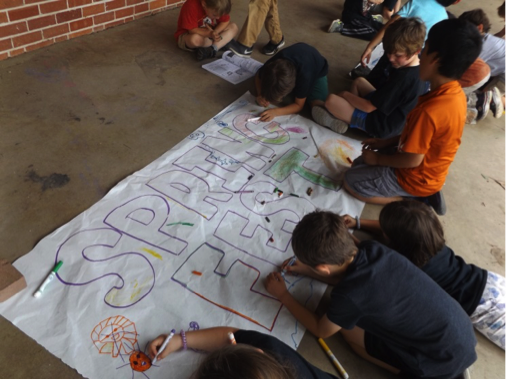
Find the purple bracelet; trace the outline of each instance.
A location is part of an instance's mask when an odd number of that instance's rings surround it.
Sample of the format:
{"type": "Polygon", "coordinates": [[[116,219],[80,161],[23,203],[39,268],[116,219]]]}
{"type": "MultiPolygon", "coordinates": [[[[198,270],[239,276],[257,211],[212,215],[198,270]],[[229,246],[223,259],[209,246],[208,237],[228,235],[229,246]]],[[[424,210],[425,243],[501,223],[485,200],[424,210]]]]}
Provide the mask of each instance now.
{"type": "Polygon", "coordinates": [[[185,331],[182,329],[180,333],[182,339],[183,345],[183,351],[186,351],[187,349],[187,342],[186,338],[185,331]]]}

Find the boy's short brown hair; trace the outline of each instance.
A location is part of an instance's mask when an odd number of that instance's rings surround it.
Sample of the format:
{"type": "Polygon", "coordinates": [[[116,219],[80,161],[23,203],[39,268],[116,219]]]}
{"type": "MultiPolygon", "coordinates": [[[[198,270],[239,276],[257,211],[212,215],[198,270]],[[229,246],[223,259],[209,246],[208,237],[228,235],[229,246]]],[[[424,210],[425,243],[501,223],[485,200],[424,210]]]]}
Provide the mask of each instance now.
{"type": "Polygon", "coordinates": [[[231,0],[203,0],[206,5],[206,7],[214,11],[215,11],[222,16],[225,15],[229,14],[231,11],[231,0]]]}
{"type": "Polygon", "coordinates": [[[500,17],[506,17],[506,1],[498,8],[497,9],[497,13],[498,13],[500,17]]]}
{"type": "Polygon", "coordinates": [[[355,255],[357,249],[342,217],[332,212],[317,210],[304,216],[294,229],[292,240],[292,247],[295,255],[302,263],[314,268],[318,265],[323,264],[333,264],[342,265],[355,255]]]}
{"type": "Polygon", "coordinates": [[[463,19],[468,21],[472,23],[473,25],[477,26],[482,25],[483,27],[483,33],[488,33],[491,28],[491,25],[489,20],[487,16],[483,10],[481,9],[474,9],[474,10],[463,12],[459,17],[459,19],[463,19]]]}
{"type": "Polygon", "coordinates": [[[289,94],[295,87],[297,75],[295,65],[288,60],[282,58],[269,62],[262,68],[260,80],[261,96],[266,100],[271,103],[281,102],[285,96],[289,94]]]}
{"type": "Polygon", "coordinates": [[[383,39],[383,43],[384,49],[387,54],[404,53],[409,57],[410,57],[419,52],[422,48],[425,40],[426,32],[425,24],[418,18],[401,18],[390,25],[386,30],[383,39]]]}

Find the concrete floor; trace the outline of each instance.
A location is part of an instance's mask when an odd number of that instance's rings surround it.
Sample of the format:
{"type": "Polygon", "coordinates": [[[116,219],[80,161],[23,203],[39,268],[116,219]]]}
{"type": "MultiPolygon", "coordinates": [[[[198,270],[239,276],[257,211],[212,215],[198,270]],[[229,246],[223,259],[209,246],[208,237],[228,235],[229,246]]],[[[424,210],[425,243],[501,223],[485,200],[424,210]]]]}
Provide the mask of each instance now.
{"type": "MultiPolygon", "coordinates": [[[[30,251],[39,240],[97,202],[119,181],[153,161],[253,86],[251,81],[234,86],[202,69],[191,54],[178,50],[172,37],[179,11],[172,10],[97,34],[79,38],[0,62],[0,183],[0,241],[3,247],[0,258],[13,261],[30,251]]],[[[461,147],[448,177],[444,190],[448,207],[448,214],[441,219],[446,229],[448,245],[468,261],[504,275],[505,219],[504,166],[504,117],[498,120],[490,116],[477,125],[466,125],[461,147]]],[[[365,46],[365,42],[325,32],[329,22],[340,15],[343,1],[320,0],[311,2],[297,0],[279,2],[281,23],[288,44],[304,41],[316,47],[330,63],[329,84],[333,92],[349,88],[351,82],[345,75],[356,63],[365,46]]],[[[4,319],[0,317],[0,378],[80,378],[79,374],[56,358],[4,319]]],[[[478,360],[471,369],[473,378],[505,378],[505,353],[478,334],[478,360]]],[[[352,378],[386,378],[390,375],[353,354],[339,335],[328,339],[329,345],[352,378]]],[[[312,362],[328,372],[336,372],[312,335],[306,333],[299,351],[312,362]]],[[[493,22],[493,34],[502,27],[495,10],[500,0],[479,2],[493,22]]],[[[246,1],[234,1],[232,19],[241,25],[246,16],[246,1]]],[[[258,49],[268,40],[263,31],[252,57],[263,62],[267,59],[258,49]]],[[[473,6],[467,0],[449,9],[457,15],[473,6]]],[[[376,218],[380,207],[366,206],[362,216],[376,218]]],[[[325,298],[318,309],[325,310],[325,298]]]]}

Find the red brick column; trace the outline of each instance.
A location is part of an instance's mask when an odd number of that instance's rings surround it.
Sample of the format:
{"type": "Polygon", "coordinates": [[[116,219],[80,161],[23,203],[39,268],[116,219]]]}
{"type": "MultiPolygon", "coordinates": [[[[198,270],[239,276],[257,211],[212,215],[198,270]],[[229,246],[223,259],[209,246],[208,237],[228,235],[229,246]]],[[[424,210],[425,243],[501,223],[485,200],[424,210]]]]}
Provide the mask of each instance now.
{"type": "Polygon", "coordinates": [[[165,10],[183,5],[184,0],[0,0],[0,60],[11,57],[65,40],[96,32],[165,10]]]}

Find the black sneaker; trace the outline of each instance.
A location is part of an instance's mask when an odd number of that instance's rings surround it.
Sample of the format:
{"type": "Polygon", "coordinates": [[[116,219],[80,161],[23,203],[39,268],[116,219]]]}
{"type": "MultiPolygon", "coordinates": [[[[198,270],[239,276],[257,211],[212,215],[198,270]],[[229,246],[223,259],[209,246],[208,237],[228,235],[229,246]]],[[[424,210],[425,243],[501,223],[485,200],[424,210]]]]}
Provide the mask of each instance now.
{"type": "Polygon", "coordinates": [[[477,94],[477,99],[476,108],[478,111],[478,115],[476,119],[476,121],[480,121],[484,119],[487,115],[490,109],[490,105],[492,100],[492,91],[488,91],[486,92],[477,94]]]}
{"type": "Polygon", "coordinates": [[[269,43],[265,45],[262,49],[262,53],[269,56],[272,55],[273,55],[279,51],[279,49],[285,45],[285,41],[284,36],[282,36],[282,40],[277,44],[272,43],[274,42],[269,41],[269,43]]]}
{"type": "Polygon", "coordinates": [[[354,69],[350,71],[348,75],[352,78],[350,79],[355,79],[359,77],[366,77],[371,71],[372,70],[367,67],[362,66],[360,63],[354,68],[354,69]]]}
{"type": "Polygon", "coordinates": [[[216,55],[216,51],[213,47],[209,46],[210,47],[200,47],[196,49],[196,57],[198,61],[202,61],[202,60],[210,58],[214,58],[216,55]]]}
{"type": "Polygon", "coordinates": [[[441,216],[446,214],[446,205],[442,190],[440,190],[440,191],[432,195],[427,197],[428,202],[431,207],[433,208],[436,213],[436,214],[441,215],[441,216]]]}
{"type": "Polygon", "coordinates": [[[244,58],[248,58],[251,56],[252,52],[252,47],[248,47],[232,39],[229,43],[229,49],[237,55],[244,58]]]}

